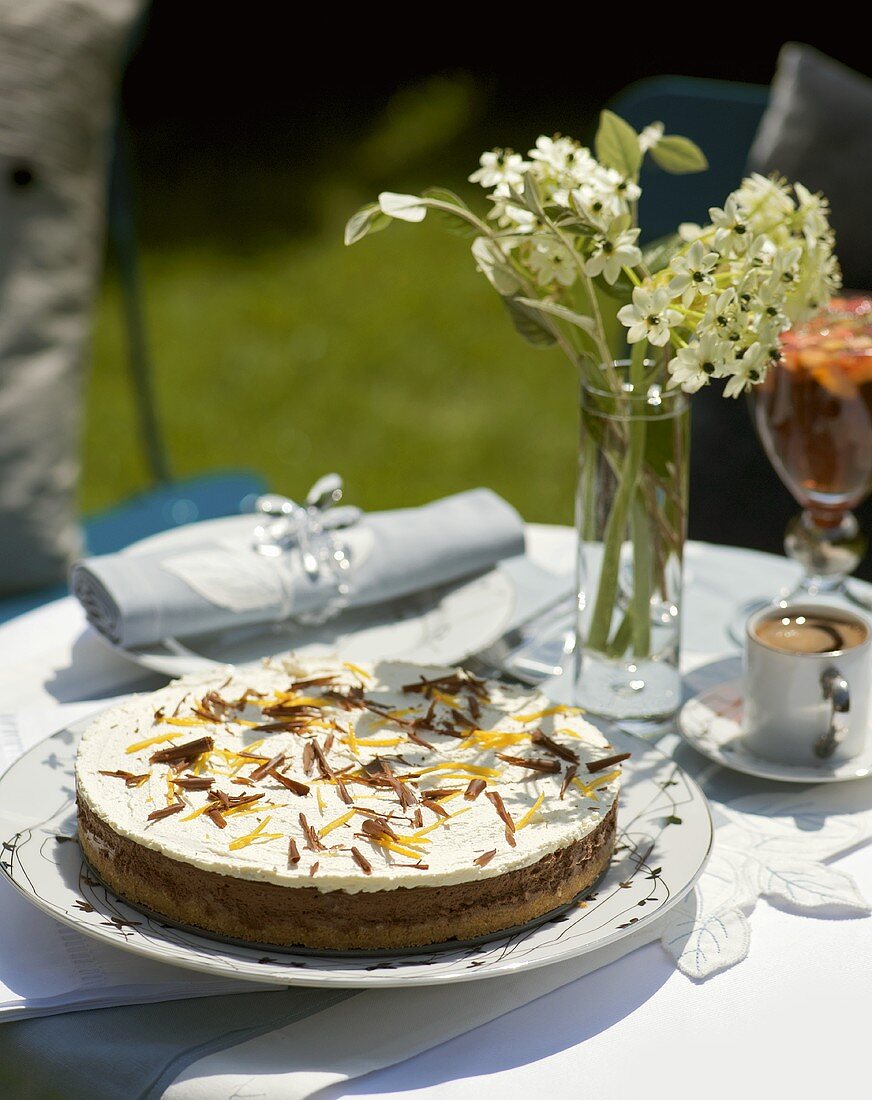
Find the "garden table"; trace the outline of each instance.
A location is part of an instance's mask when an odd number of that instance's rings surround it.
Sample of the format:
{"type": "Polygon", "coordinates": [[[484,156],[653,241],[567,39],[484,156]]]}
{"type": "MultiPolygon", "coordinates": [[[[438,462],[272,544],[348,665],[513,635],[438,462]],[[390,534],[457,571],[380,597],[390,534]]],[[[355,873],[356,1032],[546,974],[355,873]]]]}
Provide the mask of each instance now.
{"type": "MultiPolygon", "coordinates": [[[[267,1098],[412,1095],[417,1098],[490,1097],[694,1097],[855,1095],[864,1070],[872,973],[872,926],[861,898],[872,894],[872,815],[872,778],[811,789],[753,779],[721,769],[685,746],[673,731],[659,740],[696,777],[713,801],[718,855],[720,826],[742,796],[785,800],[794,825],[824,832],[837,819],[857,825],[853,847],[829,866],[854,878],[858,900],[853,908],[759,903],[733,926],[746,942],[729,946],[742,960],[702,981],[683,974],[649,929],[599,959],[440,989],[384,990],[347,995],[341,991],[241,993],[198,1001],[197,1027],[189,1031],[192,1000],[94,1010],[0,1024],[0,1094],[11,1097],[267,1098]]],[[[152,688],[160,681],[112,654],[88,632],[78,605],[67,597],[0,626],[0,711],[25,717],[58,706],[58,727],[65,721],[60,705],[152,688]]],[[[684,658],[686,670],[737,651],[728,633],[729,618],[740,603],[791,582],[795,566],[780,558],[744,550],[691,542],[687,554],[684,618],[684,658]]],[[[527,546],[533,560],[556,571],[571,571],[574,548],[570,529],[531,525],[527,546]]]]}

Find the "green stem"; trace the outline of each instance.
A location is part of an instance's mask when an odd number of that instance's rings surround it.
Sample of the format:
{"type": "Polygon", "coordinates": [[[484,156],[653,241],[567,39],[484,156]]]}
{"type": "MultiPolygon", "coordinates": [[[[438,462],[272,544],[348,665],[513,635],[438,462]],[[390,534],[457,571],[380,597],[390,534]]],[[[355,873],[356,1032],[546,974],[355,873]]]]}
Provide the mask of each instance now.
{"type": "MultiPolygon", "coordinates": [[[[646,427],[645,420],[634,416],[628,422],[628,444],[621,470],[617,489],[604,532],[602,561],[596,598],[588,635],[587,643],[593,650],[606,651],[617,594],[621,550],[626,532],[631,504],[635,495],[645,449],[646,427]]],[[[633,346],[630,377],[634,387],[643,379],[646,341],[633,346]]]]}
{"type": "Polygon", "coordinates": [[[640,487],[634,495],[631,518],[631,525],[633,548],[633,594],[631,607],[633,654],[637,657],[648,657],[650,650],[650,610],[652,575],[652,558],[651,535],[649,528],[647,511],[643,494],[640,487]]]}

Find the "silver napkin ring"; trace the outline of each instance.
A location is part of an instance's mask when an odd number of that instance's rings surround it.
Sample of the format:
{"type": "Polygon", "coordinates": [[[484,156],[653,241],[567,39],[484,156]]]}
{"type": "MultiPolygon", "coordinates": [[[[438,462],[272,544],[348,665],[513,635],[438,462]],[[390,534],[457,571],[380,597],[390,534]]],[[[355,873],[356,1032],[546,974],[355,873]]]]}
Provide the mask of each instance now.
{"type": "Polygon", "coordinates": [[[323,476],[311,487],[304,506],[280,494],[267,494],[256,499],[255,510],[262,518],[254,529],[253,548],[257,553],[270,557],[278,557],[286,553],[298,553],[305,574],[313,582],[328,582],[335,588],[322,610],[296,617],[310,623],[324,622],[336,615],[347,605],[350,589],[352,562],[348,546],[336,537],[334,532],[351,526],[361,520],[362,512],[358,507],[346,506],[338,507],[343,495],[343,481],[336,473],[323,476]]]}

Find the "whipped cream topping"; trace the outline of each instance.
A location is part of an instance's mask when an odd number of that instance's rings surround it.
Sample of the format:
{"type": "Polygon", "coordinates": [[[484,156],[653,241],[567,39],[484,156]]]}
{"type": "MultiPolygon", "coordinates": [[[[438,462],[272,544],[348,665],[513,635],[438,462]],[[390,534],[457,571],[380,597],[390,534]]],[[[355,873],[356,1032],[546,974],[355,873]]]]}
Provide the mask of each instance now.
{"type": "Polygon", "coordinates": [[[621,769],[607,740],[573,708],[554,705],[543,695],[478,680],[455,670],[392,662],[356,666],[333,659],[288,657],[247,668],[182,679],[155,693],[139,696],[100,715],[84,734],[76,761],[78,796],[117,833],[166,856],[211,872],[284,885],[351,892],[452,884],[506,874],[583,838],[600,824],[618,797],[621,769]],[[177,759],[160,760],[167,750],[178,750],[177,759]]]}

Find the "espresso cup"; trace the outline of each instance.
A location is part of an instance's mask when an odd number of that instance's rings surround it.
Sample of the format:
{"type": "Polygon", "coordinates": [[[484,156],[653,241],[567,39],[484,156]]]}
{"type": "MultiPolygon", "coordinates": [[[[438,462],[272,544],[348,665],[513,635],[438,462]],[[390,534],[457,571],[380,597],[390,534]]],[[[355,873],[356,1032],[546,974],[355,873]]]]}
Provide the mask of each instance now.
{"type": "Polygon", "coordinates": [[[744,657],[744,743],[750,752],[772,761],[801,766],[843,762],[861,753],[870,738],[870,686],[872,682],[872,632],[866,619],[846,609],[816,604],[796,604],[766,609],[751,616],[747,622],[744,657]]]}

